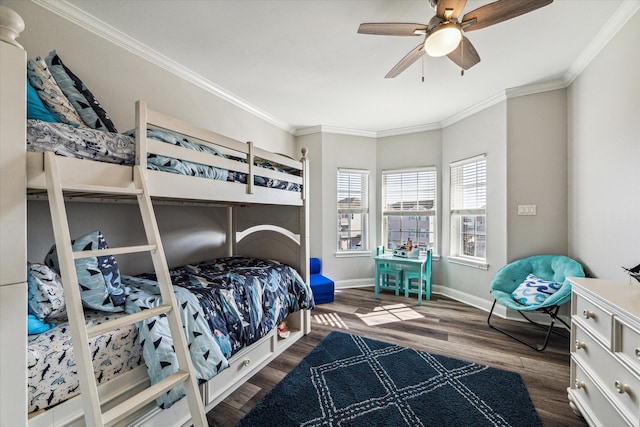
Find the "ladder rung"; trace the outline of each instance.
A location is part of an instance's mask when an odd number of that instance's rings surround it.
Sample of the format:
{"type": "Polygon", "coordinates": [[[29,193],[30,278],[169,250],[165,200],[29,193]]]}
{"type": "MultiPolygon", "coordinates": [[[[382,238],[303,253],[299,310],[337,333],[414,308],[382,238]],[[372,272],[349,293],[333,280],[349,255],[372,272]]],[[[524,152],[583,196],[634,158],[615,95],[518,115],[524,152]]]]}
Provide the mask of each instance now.
{"type": "Polygon", "coordinates": [[[66,184],[62,183],[63,191],[72,191],[84,193],[110,194],[117,195],[139,195],[144,193],[142,189],[127,187],[116,187],[95,185],[79,184],[66,184]]]}
{"type": "Polygon", "coordinates": [[[93,326],[87,328],[87,334],[89,338],[91,338],[119,328],[125,326],[162,314],[167,313],[171,311],[171,305],[162,305],[124,316],[93,326]]]}
{"type": "Polygon", "coordinates": [[[94,257],[114,255],[123,254],[127,254],[143,252],[151,252],[157,249],[157,245],[142,245],[138,246],[120,247],[101,249],[73,252],[74,259],[81,259],[94,257]]]}
{"type": "Polygon", "coordinates": [[[103,420],[104,424],[110,424],[120,421],[121,419],[147,404],[174,387],[185,382],[189,377],[189,373],[180,369],[178,372],[153,385],[134,396],[111,409],[103,413],[103,420]]]}

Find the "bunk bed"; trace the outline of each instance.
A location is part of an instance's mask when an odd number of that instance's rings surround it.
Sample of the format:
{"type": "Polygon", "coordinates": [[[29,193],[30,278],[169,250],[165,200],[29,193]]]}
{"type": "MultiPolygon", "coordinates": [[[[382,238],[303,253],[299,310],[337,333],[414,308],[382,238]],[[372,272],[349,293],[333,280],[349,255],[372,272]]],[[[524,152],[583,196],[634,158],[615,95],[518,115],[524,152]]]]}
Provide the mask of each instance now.
{"type": "MultiPolygon", "coordinates": [[[[123,152],[118,159],[101,161],[60,149],[55,158],[60,181],[65,183],[64,200],[119,202],[132,196],[93,194],[86,191],[87,186],[133,188],[141,178],[154,203],[211,204],[226,212],[228,223],[225,247],[227,257],[174,268],[170,273],[176,289],[179,302],[183,302],[204,289],[227,289],[230,277],[241,276],[243,283],[254,280],[241,275],[249,269],[271,277],[260,291],[273,286],[273,277],[289,277],[283,281],[289,287],[279,291],[278,301],[291,304],[264,324],[251,326],[260,333],[252,333],[244,340],[235,339],[244,333],[235,330],[232,342],[213,333],[208,346],[220,348],[221,357],[212,358],[216,366],[199,385],[204,407],[208,411],[274,358],[310,331],[310,314],[313,301],[309,286],[307,175],[306,148],[300,161],[258,148],[251,142],[243,143],[152,110],[140,100],[136,104],[136,131],[115,136],[123,152]],[[285,319],[290,332],[286,338],[279,336],[276,325],[285,319]],[[287,222],[278,217],[281,212],[286,212],[287,222]],[[230,264],[236,270],[221,270],[230,264]]],[[[29,415],[28,426],[79,425],[83,423],[83,403],[79,397],[61,397],[37,389],[35,385],[53,368],[44,362],[53,358],[73,368],[73,360],[67,360],[70,340],[64,335],[68,326],[63,322],[51,330],[29,339],[28,376],[34,380],[26,388],[23,381],[12,389],[18,396],[23,389],[28,398],[17,398],[20,404],[2,411],[3,422],[26,420],[26,411],[38,409],[29,415]],[[37,354],[38,349],[47,351],[54,341],[66,346],[48,354],[37,354]]],[[[65,126],[29,120],[27,129],[13,118],[2,117],[2,127],[16,130],[12,135],[3,134],[3,145],[9,144],[7,137],[18,139],[13,147],[3,149],[2,154],[12,154],[15,166],[10,172],[12,181],[20,185],[16,194],[2,194],[4,207],[10,202],[21,208],[13,220],[8,217],[16,210],[2,209],[2,222],[12,221],[11,227],[18,230],[18,244],[26,245],[26,198],[47,200],[51,176],[47,171],[47,145],[34,143],[25,151],[25,140],[39,141],[38,136],[56,131],[73,133],[75,129],[59,130],[65,126]]],[[[97,364],[106,369],[93,368],[100,379],[100,400],[108,407],[130,399],[150,383],[141,347],[136,345],[138,329],[131,326],[92,342],[97,364]],[[126,357],[109,351],[126,348],[126,357]]],[[[186,399],[173,399],[161,408],[155,404],[147,405],[119,422],[149,425],[187,425],[190,417],[186,399]]],[[[3,59],[12,58],[12,73],[2,72],[3,107],[12,106],[25,86],[24,64],[26,55],[15,41],[16,33],[2,39],[3,59]],[[5,94],[5,87],[18,87],[10,100],[5,94]]],[[[19,285],[15,287],[2,286],[0,314],[4,320],[9,308],[24,303],[23,308],[12,311],[26,315],[26,278],[22,275],[2,278],[2,285],[19,285]]],[[[122,283],[131,289],[130,294],[137,302],[154,298],[143,292],[153,288],[154,275],[145,275],[138,277],[122,276],[122,283]]],[[[1,335],[3,348],[25,346],[17,351],[18,356],[26,353],[26,331],[19,327],[15,333],[1,335]]],[[[105,314],[84,310],[88,324],[99,324],[105,320],[105,314]]],[[[50,372],[47,378],[63,383],[73,381],[67,374],[51,377],[50,372]]],[[[19,258],[13,257],[12,262],[26,267],[26,255],[18,251],[19,258]]],[[[5,359],[0,359],[3,382],[10,370],[5,359]]],[[[11,250],[3,243],[2,258],[11,250]]],[[[67,384],[66,390],[77,391],[77,386],[67,384]]],[[[108,313],[108,317],[118,318],[119,313],[108,313]]],[[[74,144],[71,136],[66,146],[74,144]]],[[[3,388],[1,397],[9,393],[3,388]]],[[[216,316],[207,312],[208,319],[216,316]]]]}

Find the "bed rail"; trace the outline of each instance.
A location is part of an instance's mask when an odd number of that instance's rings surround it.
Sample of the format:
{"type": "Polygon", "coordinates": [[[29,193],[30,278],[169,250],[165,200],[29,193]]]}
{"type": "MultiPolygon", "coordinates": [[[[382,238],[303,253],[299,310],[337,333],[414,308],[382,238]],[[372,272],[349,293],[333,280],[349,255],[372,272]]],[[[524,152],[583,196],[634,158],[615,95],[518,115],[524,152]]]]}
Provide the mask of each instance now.
{"type": "MultiPolygon", "coordinates": [[[[252,141],[244,143],[150,109],[144,101],[136,101],[136,163],[150,175],[159,175],[158,171],[149,170],[147,162],[149,153],[178,159],[242,174],[246,174],[246,183],[234,183],[232,191],[236,194],[221,194],[222,201],[228,198],[247,203],[266,203],[290,205],[301,205],[305,199],[307,190],[304,180],[307,159],[305,148],[299,161],[286,156],[255,147],[252,141]],[[166,143],[147,136],[147,130],[161,129],[186,137],[196,143],[209,148],[222,155],[216,155],[206,152],[197,151],[166,143]],[[299,192],[261,188],[253,184],[256,176],[297,184],[303,189],[299,192]],[[288,172],[261,167],[255,164],[259,158],[286,168],[288,172]],[[244,196],[238,196],[239,186],[244,186],[244,196]]],[[[150,180],[152,194],[169,193],[174,191],[166,180],[153,176],[150,180]],[[156,178],[163,183],[157,186],[153,185],[156,178]]],[[[197,196],[198,190],[188,192],[198,198],[210,198],[208,194],[197,196]]],[[[185,189],[181,186],[177,191],[182,193],[185,189]]],[[[167,198],[170,194],[161,194],[167,198]]]]}

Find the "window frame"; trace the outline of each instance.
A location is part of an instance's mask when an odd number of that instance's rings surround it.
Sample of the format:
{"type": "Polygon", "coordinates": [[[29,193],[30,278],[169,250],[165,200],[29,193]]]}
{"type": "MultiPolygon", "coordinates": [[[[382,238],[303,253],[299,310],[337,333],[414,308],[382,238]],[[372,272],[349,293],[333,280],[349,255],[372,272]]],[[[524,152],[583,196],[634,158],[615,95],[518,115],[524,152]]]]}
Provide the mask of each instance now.
{"type": "Polygon", "coordinates": [[[337,173],[337,195],[336,199],[337,207],[337,231],[336,254],[339,256],[365,254],[370,254],[370,211],[370,171],[364,169],[342,168],[338,168],[337,173]],[[344,239],[344,233],[353,233],[350,221],[346,231],[343,227],[343,223],[342,219],[343,215],[351,215],[353,220],[355,215],[361,215],[360,234],[360,248],[342,248],[341,244],[344,239]],[[341,199],[344,200],[345,191],[342,187],[341,174],[347,174],[351,176],[359,177],[360,184],[355,186],[352,192],[351,183],[347,183],[346,195],[348,199],[359,194],[360,206],[341,206],[341,199]]]}
{"type": "Polygon", "coordinates": [[[487,258],[487,185],[488,177],[487,154],[482,154],[450,163],[450,207],[449,211],[450,221],[450,243],[448,260],[453,263],[467,265],[483,269],[488,269],[487,258]],[[463,223],[465,218],[472,218],[473,225],[470,239],[473,239],[473,248],[474,254],[465,253],[465,227],[463,223]],[[483,254],[477,255],[477,241],[483,241],[483,254]],[[468,168],[465,174],[464,168],[468,168]]]}
{"type": "MultiPolygon", "coordinates": [[[[381,211],[382,215],[381,228],[382,244],[387,249],[391,249],[389,239],[389,217],[409,218],[414,217],[427,217],[429,225],[425,240],[418,238],[414,243],[419,244],[422,255],[430,248],[434,257],[438,255],[438,217],[437,213],[438,205],[438,171],[436,165],[411,168],[383,170],[381,174],[381,211]],[[405,178],[409,184],[414,178],[417,183],[409,185],[410,189],[405,192],[403,188],[389,196],[389,186],[387,180],[391,177],[401,180],[401,185],[405,178]],[[423,183],[427,183],[427,188],[418,188],[420,181],[419,174],[426,173],[423,183]],[[414,203],[416,209],[404,209],[403,203],[414,203]],[[429,195],[433,197],[431,207],[426,207],[429,195]],[[411,195],[415,186],[415,198],[407,200],[406,196],[411,195]],[[393,209],[388,205],[400,203],[399,209],[393,209]],[[393,203],[393,199],[399,200],[393,203]],[[390,196],[392,200],[388,200],[390,196]]],[[[407,230],[408,237],[415,236],[421,233],[418,227],[413,230],[407,230]]],[[[405,243],[404,235],[405,233],[401,225],[399,243],[405,243]]]]}

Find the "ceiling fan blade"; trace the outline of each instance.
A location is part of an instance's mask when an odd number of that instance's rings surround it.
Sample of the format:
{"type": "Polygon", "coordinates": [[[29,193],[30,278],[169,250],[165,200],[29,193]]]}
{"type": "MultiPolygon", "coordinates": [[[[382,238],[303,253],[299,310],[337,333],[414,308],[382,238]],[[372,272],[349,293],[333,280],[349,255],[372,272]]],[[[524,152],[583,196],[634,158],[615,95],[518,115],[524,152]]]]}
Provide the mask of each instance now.
{"type": "Polygon", "coordinates": [[[363,34],[381,35],[402,36],[408,36],[425,35],[428,26],[424,24],[408,23],[364,23],[359,25],[358,33],[363,34]]]}
{"type": "Polygon", "coordinates": [[[480,58],[476,50],[472,44],[464,35],[462,40],[456,49],[446,56],[450,59],[460,67],[465,70],[469,69],[475,65],[480,62],[480,58]]]}
{"type": "Polygon", "coordinates": [[[421,57],[425,54],[424,43],[421,43],[415,48],[411,51],[394,66],[387,74],[384,78],[393,78],[397,76],[421,57]]]}
{"type": "Polygon", "coordinates": [[[452,13],[451,18],[457,19],[460,14],[464,8],[466,4],[467,0],[438,0],[436,8],[436,15],[441,18],[445,18],[445,14],[447,9],[451,9],[452,13]]]}
{"type": "Polygon", "coordinates": [[[525,1],[513,0],[501,0],[488,4],[472,11],[464,15],[462,19],[462,25],[465,32],[477,30],[502,22],[551,4],[553,0],[529,0],[525,1]],[[475,19],[476,21],[465,27],[465,23],[475,19]]]}

